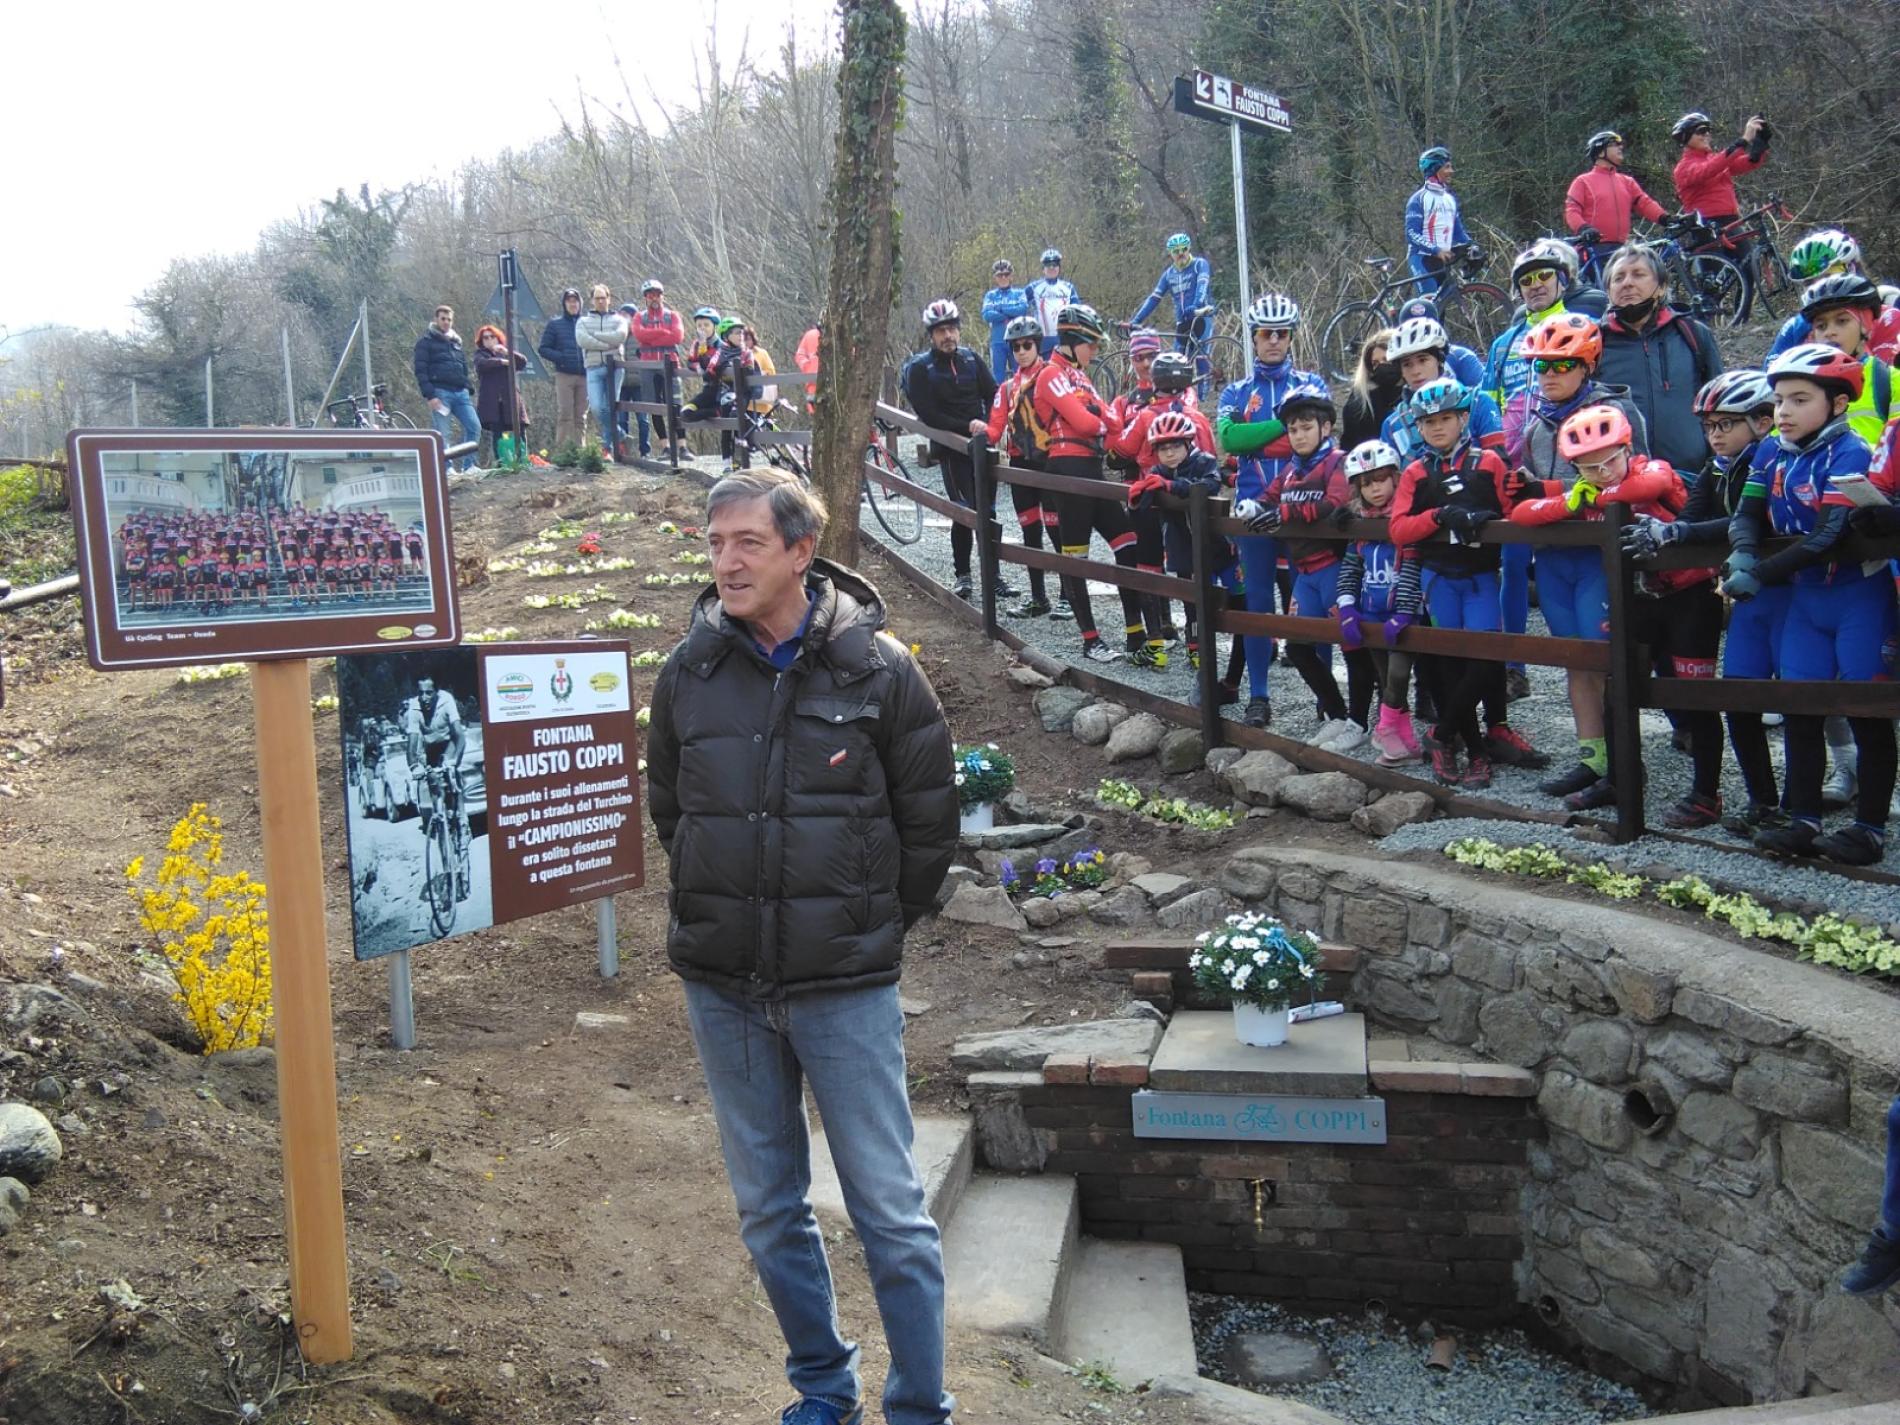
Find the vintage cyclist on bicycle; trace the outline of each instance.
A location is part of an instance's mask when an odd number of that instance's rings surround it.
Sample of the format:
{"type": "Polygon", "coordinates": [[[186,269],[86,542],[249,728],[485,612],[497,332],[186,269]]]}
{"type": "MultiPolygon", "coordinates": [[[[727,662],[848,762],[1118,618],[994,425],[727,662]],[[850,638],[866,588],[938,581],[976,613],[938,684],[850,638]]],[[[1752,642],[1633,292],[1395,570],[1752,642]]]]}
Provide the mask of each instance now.
{"type": "Polygon", "coordinates": [[[407,742],[407,756],[419,808],[424,810],[422,830],[426,839],[433,827],[433,818],[447,789],[453,787],[457,845],[467,845],[469,827],[460,769],[466,748],[466,731],[455,695],[438,690],[434,678],[425,675],[417,680],[417,695],[403,704],[402,719],[407,742]],[[429,792],[425,808],[423,794],[425,786],[429,792]]]}
{"type": "Polygon", "coordinates": [[[1177,350],[1195,356],[1198,379],[1205,380],[1210,368],[1207,345],[1212,332],[1211,267],[1206,257],[1193,255],[1191,237],[1182,231],[1169,236],[1164,247],[1170,264],[1163,269],[1154,288],[1130,319],[1129,326],[1138,329],[1164,298],[1171,300],[1175,318],[1177,350]]]}

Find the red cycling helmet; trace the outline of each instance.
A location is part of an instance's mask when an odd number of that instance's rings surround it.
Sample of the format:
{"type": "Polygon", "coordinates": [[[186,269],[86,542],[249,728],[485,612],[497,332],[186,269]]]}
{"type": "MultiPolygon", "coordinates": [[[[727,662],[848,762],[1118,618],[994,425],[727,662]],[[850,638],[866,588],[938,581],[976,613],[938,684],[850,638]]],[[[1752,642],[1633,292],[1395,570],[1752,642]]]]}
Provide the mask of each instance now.
{"type": "Polygon", "coordinates": [[[1805,343],[1785,350],[1770,361],[1765,372],[1771,387],[1783,379],[1800,378],[1814,382],[1823,388],[1844,391],[1852,401],[1860,398],[1864,383],[1864,369],[1860,360],[1824,343],[1805,343]]]}
{"type": "Polygon", "coordinates": [[[1620,446],[1630,446],[1633,442],[1633,431],[1625,414],[1617,407],[1606,405],[1594,405],[1583,408],[1568,418],[1560,429],[1558,444],[1560,456],[1574,465],[1586,456],[1620,446]]]}
{"type": "Polygon", "coordinates": [[[1565,313],[1542,320],[1526,337],[1521,352],[1529,359],[1579,359],[1594,369],[1601,358],[1603,343],[1599,327],[1590,317],[1576,313],[1565,313]]]}
{"type": "Polygon", "coordinates": [[[1150,451],[1161,444],[1171,442],[1180,442],[1192,445],[1195,437],[1195,425],[1186,413],[1165,411],[1156,415],[1149,426],[1146,437],[1146,444],[1150,451]]]}

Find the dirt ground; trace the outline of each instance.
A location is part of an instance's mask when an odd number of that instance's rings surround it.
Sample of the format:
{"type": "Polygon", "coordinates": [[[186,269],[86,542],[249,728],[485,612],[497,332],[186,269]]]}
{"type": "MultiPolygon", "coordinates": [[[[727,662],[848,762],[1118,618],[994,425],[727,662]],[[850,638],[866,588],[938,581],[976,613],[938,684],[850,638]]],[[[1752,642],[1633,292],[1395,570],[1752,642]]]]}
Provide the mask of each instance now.
{"type": "MultiPolygon", "coordinates": [[[[418,1048],[390,1048],[384,968],[351,960],[336,715],[316,719],[356,1358],[323,1370],[281,1365],[287,1296],[272,1055],[265,1050],[205,1060],[138,954],[145,942],[124,889],[127,862],[162,849],[172,823],[199,799],[225,820],[228,863],[261,871],[248,679],[180,685],[171,671],[98,675],[83,664],[70,601],[12,621],[7,701],[0,713],[0,1012],[31,983],[58,987],[32,1024],[0,1022],[0,1100],[27,1098],[49,1076],[64,1084],[65,1157],[0,1244],[0,1423],[43,1425],[230,1420],[516,1422],[770,1421],[786,1400],[780,1339],[741,1244],[676,980],[664,966],[664,892],[654,887],[618,898],[622,974],[600,979],[590,910],[541,917],[425,947],[414,955],[418,1048]],[[575,1032],[582,1009],[628,1015],[625,1029],[575,1032]],[[123,1280],[137,1304],[111,1307],[100,1287],[123,1280]]],[[[1109,1013],[1126,998],[1125,978],[1098,973],[1091,935],[1018,968],[1016,937],[928,921],[912,936],[904,992],[932,1006],[910,1025],[914,1099],[923,1107],[958,1104],[946,1054],[961,1032],[1109,1013]]],[[[558,472],[486,479],[455,491],[456,536],[461,553],[511,554],[555,518],[634,510],[640,522],[602,526],[608,551],[640,565],[601,577],[624,607],[661,614],[663,628],[632,633],[635,649],[672,646],[696,588],[645,589],[640,578],[698,542],[658,532],[661,520],[696,524],[702,493],[695,485],[622,471],[591,478],[558,472]]],[[[1007,744],[1037,801],[1086,807],[1099,770],[1065,738],[1043,737],[996,651],[872,563],[899,635],[918,645],[956,738],[1007,744]]],[[[1185,1406],[1103,1391],[988,1337],[953,1339],[950,1379],[966,1421],[1185,1419],[1185,1406]]],[[[572,636],[605,609],[531,611],[521,599],[592,583],[505,573],[464,594],[466,627],[517,627],[523,637],[572,636]]],[[[846,1328],[863,1342],[868,1398],[882,1388],[882,1337],[854,1241],[833,1243],[846,1328]]],[[[1113,826],[1104,849],[1138,851],[1162,867],[1208,859],[1204,840],[1113,826]]],[[[1364,846],[1357,836],[1275,816],[1230,834],[1221,850],[1262,839],[1364,846]]],[[[649,880],[663,886],[665,858],[648,838],[649,880]]],[[[1185,795],[1217,799],[1199,777],[1184,780],[1185,795]]],[[[332,671],[318,667],[312,694],[333,692],[332,671]]],[[[652,669],[636,671],[636,700],[651,692],[652,669]]]]}

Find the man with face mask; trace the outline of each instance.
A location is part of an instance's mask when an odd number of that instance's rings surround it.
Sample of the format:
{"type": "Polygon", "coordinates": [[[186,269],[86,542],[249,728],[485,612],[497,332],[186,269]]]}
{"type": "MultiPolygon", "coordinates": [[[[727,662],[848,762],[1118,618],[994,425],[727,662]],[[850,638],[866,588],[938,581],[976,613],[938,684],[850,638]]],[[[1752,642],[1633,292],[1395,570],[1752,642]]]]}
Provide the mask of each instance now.
{"type": "Polygon", "coordinates": [[[1721,350],[1707,325],[1670,307],[1661,257],[1646,244],[1630,243],[1619,249],[1605,269],[1612,309],[1602,325],[1603,349],[1597,380],[1626,388],[1647,426],[1650,453],[1680,470],[1699,470],[1709,459],[1709,448],[1693,405],[1695,392],[1725,369],[1721,350]]]}

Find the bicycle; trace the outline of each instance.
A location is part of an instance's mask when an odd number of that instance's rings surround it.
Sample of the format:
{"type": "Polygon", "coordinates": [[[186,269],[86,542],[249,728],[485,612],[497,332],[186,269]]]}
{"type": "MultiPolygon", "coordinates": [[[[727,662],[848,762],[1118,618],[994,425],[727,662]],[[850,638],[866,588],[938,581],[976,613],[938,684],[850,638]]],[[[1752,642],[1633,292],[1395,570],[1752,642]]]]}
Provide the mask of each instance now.
{"type": "Polygon", "coordinates": [[[331,425],[339,428],[416,430],[416,425],[408,415],[387,405],[388,387],[386,383],[375,383],[368,394],[354,393],[327,404],[324,409],[331,425]],[[343,415],[346,410],[350,413],[347,419],[343,415]]]}
{"type": "Polygon", "coordinates": [[[1320,338],[1320,362],[1331,379],[1344,382],[1353,379],[1364,342],[1375,332],[1395,325],[1398,307],[1415,295],[1431,295],[1450,339],[1483,354],[1493,336],[1510,322],[1515,307],[1512,298],[1498,286],[1476,280],[1487,264],[1487,254],[1478,245],[1467,243],[1452,248],[1451,259],[1438,274],[1396,276],[1397,260],[1383,255],[1362,260],[1380,277],[1375,296],[1341,305],[1326,323],[1320,338]],[[1435,293],[1423,294],[1424,285],[1435,279],[1441,284],[1435,293]]]}
{"type": "MultiPolygon", "coordinates": [[[[1197,393],[1204,404],[1210,390],[1216,395],[1228,385],[1246,375],[1250,367],[1245,345],[1237,334],[1238,318],[1210,306],[1199,309],[1196,319],[1206,318],[1207,336],[1191,336],[1184,347],[1176,336],[1171,347],[1169,334],[1162,331],[1163,350],[1178,350],[1197,363],[1197,393]],[[1198,373],[1201,361],[1208,363],[1205,374],[1198,373]]],[[[1113,355],[1098,357],[1089,369],[1090,380],[1104,401],[1111,401],[1133,381],[1132,360],[1125,343],[1133,329],[1130,323],[1116,322],[1112,329],[1125,345],[1113,355]]]]}
{"type": "Polygon", "coordinates": [[[1792,291],[1795,298],[1794,306],[1798,309],[1804,284],[1793,275],[1776,241],[1780,223],[1793,221],[1794,215],[1778,194],[1771,193],[1763,204],[1722,228],[1719,236],[1724,247],[1732,250],[1741,241],[1752,238],[1755,246],[1750,258],[1756,303],[1779,323],[1783,315],[1777,303],[1792,291]]]}
{"type": "Polygon", "coordinates": [[[873,471],[918,484],[917,476],[901,457],[897,440],[898,428],[875,417],[863,460],[861,471],[861,492],[878,523],[892,539],[903,545],[917,544],[924,532],[924,509],[915,500],[874,477],[873,471]]]}
{"type": "Polygon", "coordinates": [[[1668,216],[1659,225],[1667,237],[1658,251],[1680,309],[1712,326],[1732,327],[1740,323],[1747,293],[1741,267],[1712,249],[1720,245],[1720,234],[1697,213],[1668,216]]]}
{"type": "Polygon", "coordinates": [[[427,780],[432,798],[424,825],[424,896],[430,907],[431,924],[437,936],[447,936],[454,922],[456,905],[470,894],[469,830],[462,814],[462,788],[459,768],[451,779],[445,767],[436,766],[427,768],[427,780]]]}

